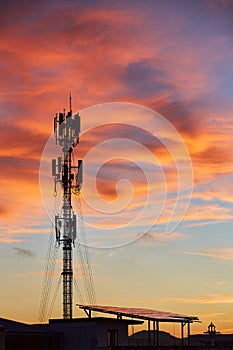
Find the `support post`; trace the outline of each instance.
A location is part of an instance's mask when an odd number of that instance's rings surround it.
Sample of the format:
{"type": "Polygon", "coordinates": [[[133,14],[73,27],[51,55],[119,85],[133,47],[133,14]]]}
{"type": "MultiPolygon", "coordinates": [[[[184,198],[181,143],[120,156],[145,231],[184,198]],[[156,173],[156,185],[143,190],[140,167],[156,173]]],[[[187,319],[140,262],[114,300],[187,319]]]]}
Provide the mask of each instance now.
{"type": "Polygon", "coordinates": [[[156,326],[157,340],[157,349],[159,346],[159,321],[156,321],[156,326]]]}
{"type": "Polygon", "coordinates": [[[182,320],[181,325],[181,343],[183,347],[184,344],[184,324],[182,320]]]}
{"type": "Polygon", "coordinates": [[[187,323],[188,331],[188,346],[190,346],[190,322],[187,323]]]}
{"type": "Polygon", "coordinates": [[[156,339],[155,332],[155,322],[153,319],[153,347],[155,348],[156,344],[155,337],[156,339]]]}
{"type": "Polygon", "coordinates": [[[148,319],[148,346],[152,345],[151,344],[151,340],[150,327],[150,319],[148,319]]]}

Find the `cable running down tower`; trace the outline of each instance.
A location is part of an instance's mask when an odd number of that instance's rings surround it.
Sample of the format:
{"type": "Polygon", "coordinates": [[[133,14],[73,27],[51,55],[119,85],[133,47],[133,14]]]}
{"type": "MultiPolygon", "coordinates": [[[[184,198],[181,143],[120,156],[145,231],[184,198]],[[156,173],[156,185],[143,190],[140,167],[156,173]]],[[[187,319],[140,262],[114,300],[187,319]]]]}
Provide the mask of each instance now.
{"type": "Polygon", "coordinates": [[[62,185],[63,197],[63,201],[60,215],[55,215],[55,221],[56,239],[57,243],[63,247],[63,268],[62,272],[63,288],[63,319],[72,319],[73,290],[73,249],[76,237],[76,216],[72,207],[72,192],[76,192],[80,191],[82,183],[82,160],[78,160],[78,164],[74,165],[72,161],[72,153],[74,148],[79,144],[80,122],[80,118],[79,113],[72,115],[71,96],[70,94],[70,110],[66,115],[65,110],[54,117],[54,132],[56,140],[56,144],[60,145],[62,149],[62,155],[57,158],[52,160],[52,175],[54,178],[54,192],[56,193],[58,184],[62,185]]]}

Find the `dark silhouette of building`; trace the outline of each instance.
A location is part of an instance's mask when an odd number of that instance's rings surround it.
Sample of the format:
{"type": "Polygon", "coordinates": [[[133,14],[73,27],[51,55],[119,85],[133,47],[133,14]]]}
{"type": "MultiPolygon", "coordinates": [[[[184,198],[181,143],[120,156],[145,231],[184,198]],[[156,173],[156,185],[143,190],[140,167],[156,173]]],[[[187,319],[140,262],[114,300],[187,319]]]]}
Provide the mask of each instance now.
{"type": "Polygon", "coordinates": [[[72,319],[51,319],[49,323],[37,325],[30,325],[2,318],[0,318],[0,350],[145,350],[150,350],[159,348],[161,350],[202,350],[207,349],[224,350],[233,350],[233,334],[215,334],[215,346],[211,346],[210,338],[209,334],[204,334],[190,335],[188,344],[188,339],[184,337],[182,345],[182,339],[173,336],[166,332],[160,331],[154,334],[153,330],[145,330],[134,334],[128,338],[128,329],[129,325],[142,324],[144,320],[123,319],[119,313],[116,318],[102,317],[91,317],[72,319]],[[159,346],[152,344],[157,341],[157,333],[159,337],[159,346]]]}
{"type": "Polygon", "coordinates": [[[62,350],[62,335],[58,332],[49,330],[48,328],[43,328],[14,321],[8,319],[0,318],[0,350],[62,350]]]}

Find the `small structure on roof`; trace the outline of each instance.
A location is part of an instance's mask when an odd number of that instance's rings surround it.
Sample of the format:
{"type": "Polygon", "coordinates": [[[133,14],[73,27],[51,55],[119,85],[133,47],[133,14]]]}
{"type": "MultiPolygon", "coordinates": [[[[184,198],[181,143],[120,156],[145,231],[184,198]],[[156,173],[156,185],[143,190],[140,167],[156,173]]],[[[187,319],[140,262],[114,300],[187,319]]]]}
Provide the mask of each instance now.
{"type": "Polygon", "coordinates": [[[208,334],[209,334],[211,341],[211,346],[215,346],[215,336],[216,334],[220,334],[220,332],[218,331],[216,331],[216,326],[211,322],[208,326],[208,330],[203,333],[208,334]]]}
{"type": "Polygon", "coordinates": [[[112,314],[117,316],[117,319],[121,320],[125,317],[143,320],[146,320],[148,323],[148,328],[149,344],[155,346],[159,346],[159,324],[166,322],[176,323],[180,323],[181,327],[181,340],[183,345],[184,335],[184,328],[187,324],[187,334],[188,344],[189,346],[190,330],[190,324],[194,322],[198,322],[199,318],[195,316],[191,316],[169,312],[140,308],[131,308],[110,306],[90,305],[85,305],[77,304],[79,308],[84,310],[88,317],[91,318],[92,316],[92,312],[98,312],[112,314]],[[153,324],[153,339],[150,339],[151,331],[151,321],[153,324]]]}

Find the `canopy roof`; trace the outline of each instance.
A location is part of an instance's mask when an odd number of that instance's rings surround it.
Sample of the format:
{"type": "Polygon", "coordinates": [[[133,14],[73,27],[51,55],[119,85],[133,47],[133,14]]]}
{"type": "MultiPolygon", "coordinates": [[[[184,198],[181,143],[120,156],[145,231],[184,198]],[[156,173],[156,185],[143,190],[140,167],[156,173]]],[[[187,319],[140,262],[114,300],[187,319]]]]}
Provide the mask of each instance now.
{"type": "Polygon", "coordinates": [[[200,321],[198,317],[174,313],[148,309],[139,308],[135,308],[117,307],[111,306],[89,305],[84,305],[76,304],[87,313],[90,318],[91,316],[91,311],[95,311],[100,312],[117,315],[118,318],[122,318],[122,316],[140,319],[151,320],[162,322],[178,322],[191,323],[196,321],[200,321]]]}

